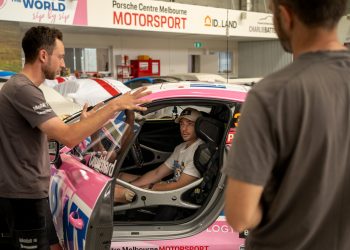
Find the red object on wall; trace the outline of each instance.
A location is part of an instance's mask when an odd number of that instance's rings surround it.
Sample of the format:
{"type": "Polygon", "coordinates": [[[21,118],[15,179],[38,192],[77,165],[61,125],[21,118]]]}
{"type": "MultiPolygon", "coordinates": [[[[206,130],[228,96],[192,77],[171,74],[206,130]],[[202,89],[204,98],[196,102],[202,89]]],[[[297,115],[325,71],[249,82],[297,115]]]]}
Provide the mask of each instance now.
{"type": "Polygon", "coordinates": [[[132,78],[131,73],[131,67],[133,66],[129,65],[117,65],[117,80],[118,80],[122,82],[123,82],[132,78]]]}
{"type": "Polygon", "coordinates": [[[132,65],[131,70],[131,76],[135,78],[135,77],[150,76],[159,76],[160,74],[160,60],[131,60],[130,63],[132,65]]]}

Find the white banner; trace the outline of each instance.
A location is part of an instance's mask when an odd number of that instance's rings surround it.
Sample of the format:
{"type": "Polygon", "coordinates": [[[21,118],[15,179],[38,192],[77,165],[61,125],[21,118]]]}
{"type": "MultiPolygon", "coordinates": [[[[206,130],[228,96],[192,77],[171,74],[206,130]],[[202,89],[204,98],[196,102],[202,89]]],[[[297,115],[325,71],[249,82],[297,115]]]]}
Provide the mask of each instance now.
{"type": "Polygon", "coordinates": [[[272,14],[240,11],[175,3],[169,2],[145,0],[0,0],[0,20],[39,23],[45,23],[71,25],[87,25],[93,27],[133,30],[152,31],[197,34],[243,37],[276,38],[275,31],[273,25],[272,14]]]}
{"type": "Polygon", "coordinates": [[[73,1],[71,0],[0,0],[0,20],[13,21],[37,23],[50,24],[77,25],[87,25],[87,15],[86,0],[73,1]]]}
{"type": "Polygon", "coordinates": [[[101,2],[97,1],[89,0],[88,11],[89,20],[88,22],[89,26],[114,28],[119,29],[185,33],[200,34],[245,37],[277,38],[275,32],[273,25],[272,14],[241,11],[199,6],[159,1],[143,0],[110,0],[101,2]]]}

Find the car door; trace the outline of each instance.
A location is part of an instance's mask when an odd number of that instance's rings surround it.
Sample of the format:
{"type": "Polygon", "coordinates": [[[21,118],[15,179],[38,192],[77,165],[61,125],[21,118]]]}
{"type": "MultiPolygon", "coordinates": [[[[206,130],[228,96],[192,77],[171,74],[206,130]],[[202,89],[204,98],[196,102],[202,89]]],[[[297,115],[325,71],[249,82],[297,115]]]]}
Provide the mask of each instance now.
{"type": "Polygon", "coordinates": [[[50,205],[56,230],[61,244],[67,249],[89,249],[93,250],[98,249],[110,249],[113,226],[113,200],[115,180],[114,176],[118,166],[117,162],[122,162],[121,157],[123,157],[122,147],[129,142],[127,138],[132,130],[129,125],[130,121],[133,117],[128,117],[125,112],[121,112],[108,122],[99,130],[72,149],[64,147],[59,151],[59,159],[51,166],[50,199],[50,205]]]}
{"type": "MultiPolygon", "coordinates": [[[[111,248],[116,249],[130,249],[143,248],[166,249],[244,249],[244,241],[228,224],[222,212],[224,199],[223,195],[225,176],[221,175],[219,170],[228,148],[232,141],[238,121],[240,103],[205,99],[172,99],[164,101],[153,101],[149,106],[137,138],[142,152],[143,163],[141,168],[131,164],[124,164],[120,170],[140,175],[162,164],[181,140],[178,124],[173,121],[182,110],[188,107],[193,107],[202,112],[203,117],[210,121],[214,120],[225,125],[218,147],[220,156],[218,160],[219,164],[213,177],[208,171],[205,177],[206,184],[201,180],[199,185],[194,182],[184,188],[163,192],[155,192],[136,188],[127,183],[119,183],[136,192],[136,199],[130,203],[122,205],[116,205],[114,209],[114,229],[111,248]]],[[[208,132],[213,131],[209,126],[208,132]]]]}

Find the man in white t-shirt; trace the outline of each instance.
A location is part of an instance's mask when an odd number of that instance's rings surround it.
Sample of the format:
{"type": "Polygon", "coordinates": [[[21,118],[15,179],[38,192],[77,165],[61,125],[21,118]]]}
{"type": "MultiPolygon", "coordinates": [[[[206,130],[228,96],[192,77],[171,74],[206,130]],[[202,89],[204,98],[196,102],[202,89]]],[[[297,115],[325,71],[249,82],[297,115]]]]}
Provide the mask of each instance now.
{"type": "MultiPolygon", "coordinates": [[[[204,142],[198,138],[195,132],[195,123],[197,119],[201,114],[198,110],[191,108],[186,108],[181,113],[179,117],[174,121],[180,124],[180,131],[184,142],[178,145],[170,157],[165,162],[155,169],[148,172],[141,176],[126,173],[122,173],[117,177],[136,186],[150,189],[158,191],[162,191],[178,189],[191,183],[201,177],[199,172],[194,165],[193,159],[194,153],[198,146],[204,142]],[[167,181],[161,181],[164,177],[168,176],[173,173],[173,177],[167,181]]],[[[120,202],[126,202],[131,201],[134,195],[132,191],[117,185],[115,191],[115,201],[120,202]]]]}

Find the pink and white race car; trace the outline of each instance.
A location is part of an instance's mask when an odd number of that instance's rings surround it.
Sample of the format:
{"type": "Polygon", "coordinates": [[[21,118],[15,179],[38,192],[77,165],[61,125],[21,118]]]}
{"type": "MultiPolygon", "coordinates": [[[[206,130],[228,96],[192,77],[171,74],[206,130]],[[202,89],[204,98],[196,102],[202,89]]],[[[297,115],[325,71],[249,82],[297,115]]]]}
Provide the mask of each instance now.
{"type": "MultiPolygon", "coordinates": [[[[51,142],[52,174],[50,189],[50,203],[56,229],[61,242],[65,249],[89,249],[93,250],[108,249],[142,249],[215,250],[244,249],[244,240],[228,225],[222,212],[224,199],[225,177],[220,171],[225,155],[234,135],[239,116],[239,110],[246,97],[249,87],[239,85],[191,82],[150,85],[152,94],[148,97],[154,101],[146,105],[149,109],[145,112],[137,113],[128,111],[119,113],[101,129],[72,149],[60,147],[57,142],[51,142]],[[199,110],[204,114],[196,122],[196,134],[205,142],[195,153],[194,162],[202,177],[189,185],[172,191],[155,191],[139,188],[116,178],[121,171],[140,175],[162,164],[181,141],[178,123],[173,122],[184,108],[189,106],[199,110]],[[113,200],[115,184],[118,184],[131,190],[136,194],[132,202],[125,204],[115,204],[113,200]],[[104,150],[102,153],[99,145],[103,145],[104,150]]],[[[73,124],[80,118],[77,114],[66,121],[73,124]]]]}
{"type": "Polygon", "coordinates": [[[80,78],[78,79],[73,76],[68,77],[58,77],[54,80],[45,80],[44,84],[54,89],[58,92],[65,97],[78,104],[82,106],[86,103],[90,106],[95,105],[99,102],[103,101],[113,96],[129,91],[130,89],[121,82],[111,78],[80,78]]]}

